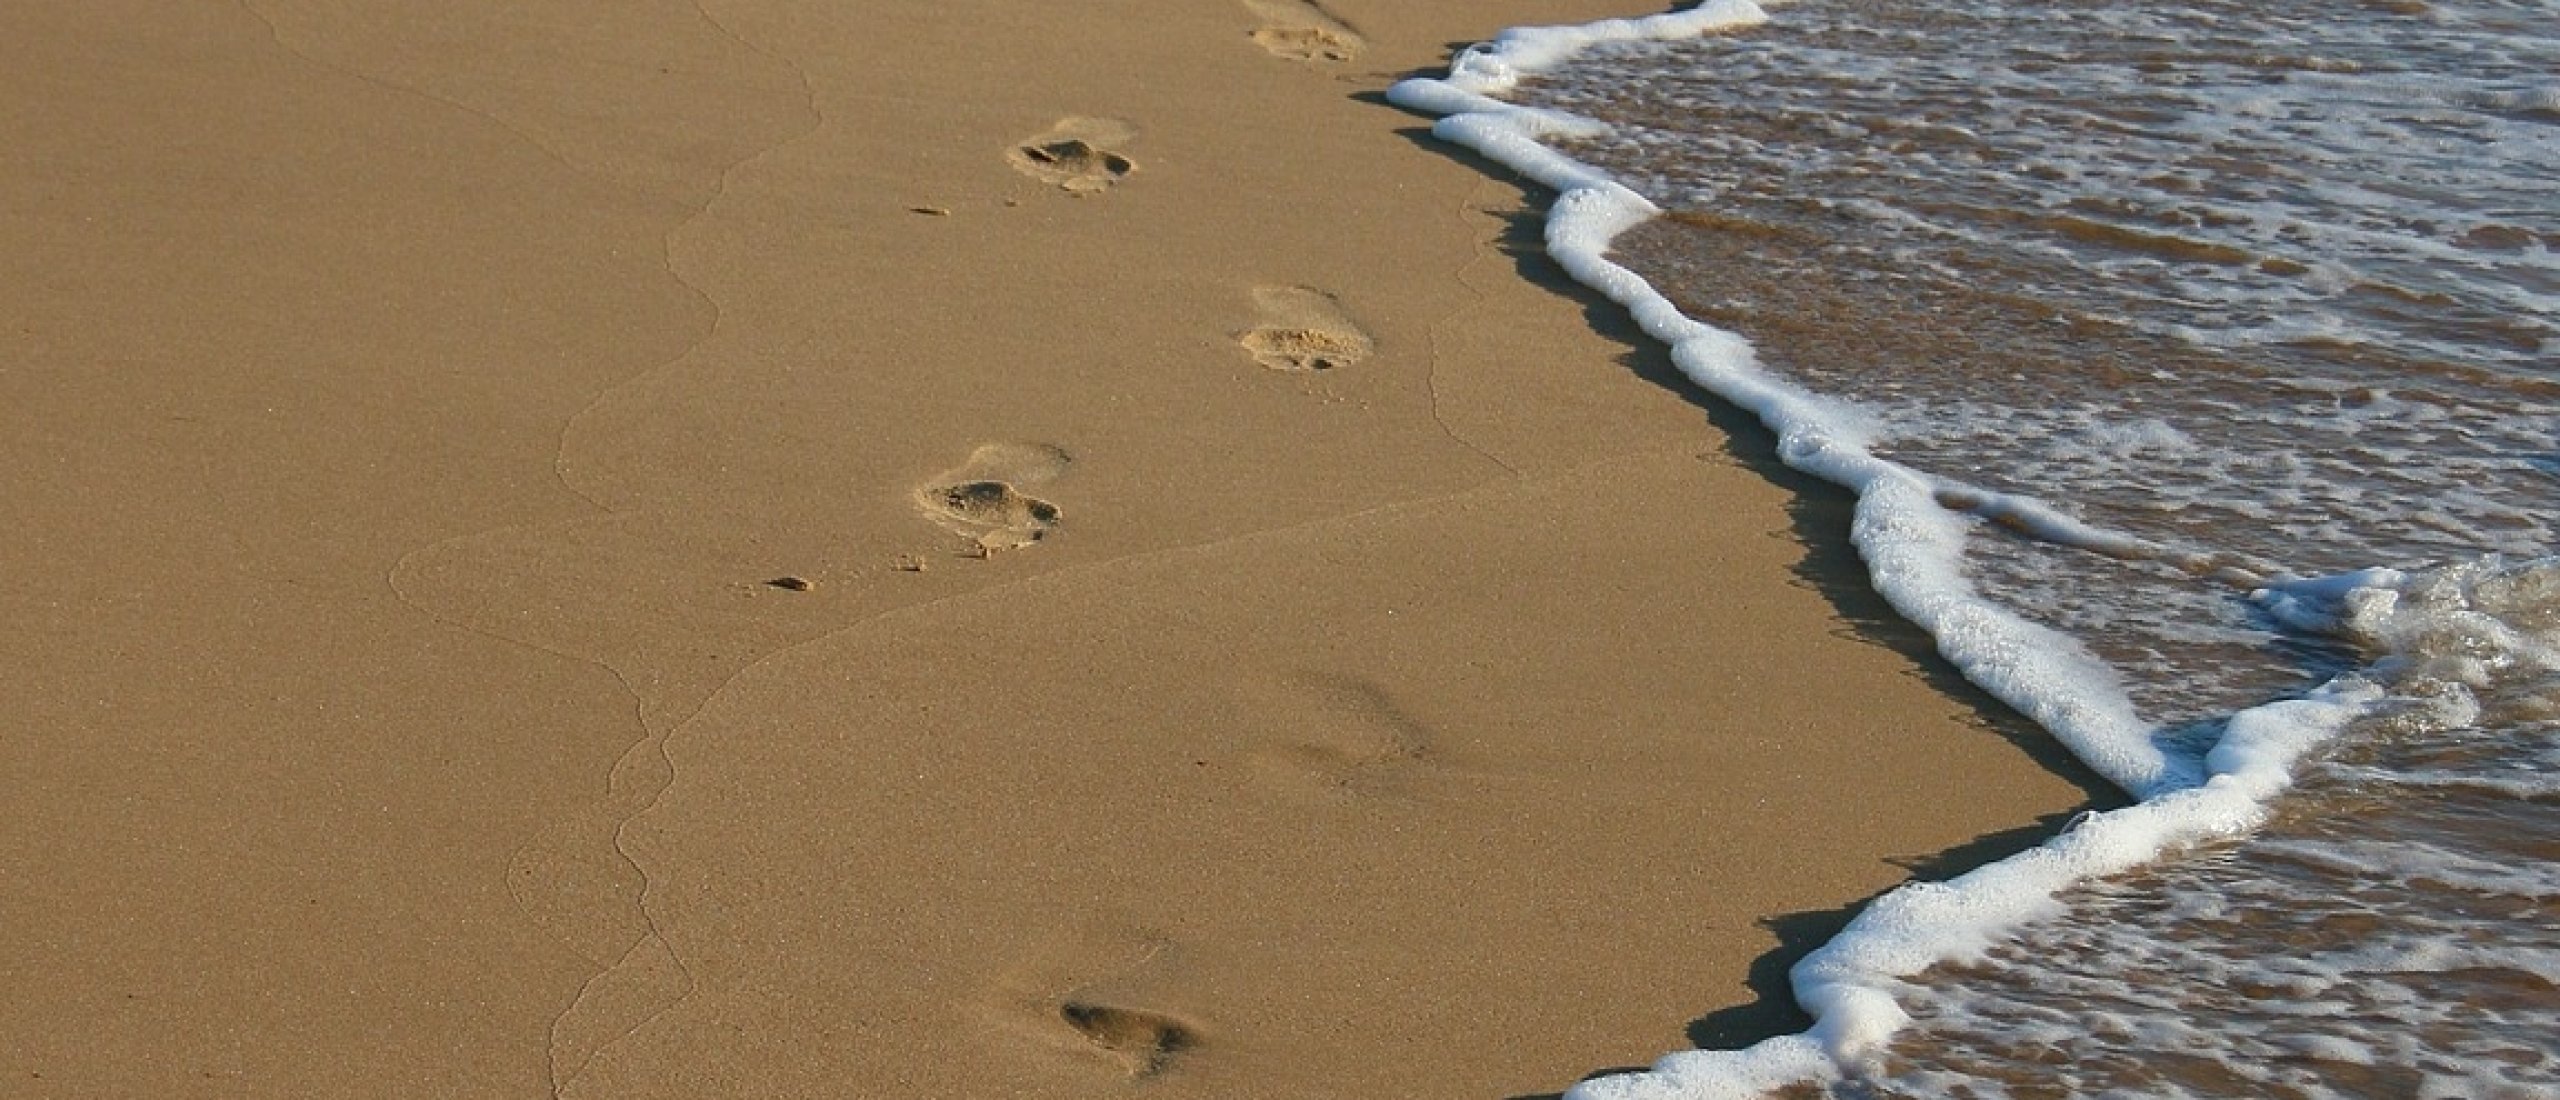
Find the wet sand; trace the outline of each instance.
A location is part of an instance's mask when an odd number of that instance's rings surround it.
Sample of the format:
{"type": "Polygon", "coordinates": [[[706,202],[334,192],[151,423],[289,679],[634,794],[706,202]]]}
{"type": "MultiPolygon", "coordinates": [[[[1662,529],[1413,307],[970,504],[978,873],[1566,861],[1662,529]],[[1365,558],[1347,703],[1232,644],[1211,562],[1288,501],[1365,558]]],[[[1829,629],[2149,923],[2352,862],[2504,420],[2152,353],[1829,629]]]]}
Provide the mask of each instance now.
{"type": "Polygon", "coordinates": [[[1621,1],[868,6],[463,0],[424,14],[361,13],[306,0],[168,5],[109,0],[0,18],[0,212],[13,245],[0,275],[0,468],[14,513],[0,537],[0,649],[18,684],[0,725],[8,813],[0,816],[0,1091],[31,1096],[1508,1096],[1543,1092],[1752,1022],[1754,961],[1935,854],[2078,807],[2087,791],[1936,671],[1862,598],[1837,499],[1807,497],[1534,256],[1536,195],[1487,175],[1377,93],[1503,25],[1639,13],[1621,1]]]}

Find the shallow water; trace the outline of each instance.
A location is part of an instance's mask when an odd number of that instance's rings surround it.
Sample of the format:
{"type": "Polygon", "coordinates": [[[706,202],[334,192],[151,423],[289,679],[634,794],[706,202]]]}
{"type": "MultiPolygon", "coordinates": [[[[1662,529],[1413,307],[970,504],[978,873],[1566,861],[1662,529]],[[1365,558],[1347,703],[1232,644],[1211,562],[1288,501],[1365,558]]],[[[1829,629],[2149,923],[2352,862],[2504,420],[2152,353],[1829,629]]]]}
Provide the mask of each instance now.
{"type": "Polygon", "coordinates": [[[2532,2],[1975,3],[1812,0],[1771,9],[1768,24],[1686,41],[1605,44],[1522,86],[1509,98],[1608,122],[1607,136],[1550,142],[1673,212],[1616,240],[1615,256],[1692,317],[1747,336],[1764,368],[1861,413],[1880,456],[1935,478],[1941,504],[1972,517],[1962,572],[1983,597],[2095,653],[2173,756],[2200,761],[2236,712],[2346,676],[2387,696],[2301,766],[2264,826],[2065,893],[2066,911],[2020,926],[1987,953],[1910,977],[1894,993],[1913,1021],[1880,1060],[1830,1087],[1837,1095],[2560,1096],[2560,564],[2560,108],[2560,7],[2532,2]],[[2377,567],[2353,584],[2285,583],[2377,567]]]}

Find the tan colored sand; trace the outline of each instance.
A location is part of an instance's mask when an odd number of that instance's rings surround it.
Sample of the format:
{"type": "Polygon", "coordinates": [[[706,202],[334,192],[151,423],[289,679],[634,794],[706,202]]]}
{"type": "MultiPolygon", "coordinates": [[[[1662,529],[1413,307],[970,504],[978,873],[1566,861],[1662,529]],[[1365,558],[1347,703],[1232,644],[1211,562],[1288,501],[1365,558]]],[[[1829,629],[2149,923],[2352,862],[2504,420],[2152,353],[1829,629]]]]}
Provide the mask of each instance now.
{"type": "Polygon", "coordinates": [[[1649,351],[1607,337],[1534,256],[1534,199],[1438,145],[1376,93],[1502,25],[1630,14],[1623,0],[858,5],[461,0],[425,6],[98,0],[0,16],[0,484],[0,651],[13,683],[0,725],[0,1094],[34,1096],[1510,1096],[1686,1046],[1689,1022],[1741,1004],[1771,916],[1836,909],[1904,877],[1895,864],[2066,809],[2082,798],[1863,629],[1835,501],[1806,508],[1737,453],[1649,351]]]}

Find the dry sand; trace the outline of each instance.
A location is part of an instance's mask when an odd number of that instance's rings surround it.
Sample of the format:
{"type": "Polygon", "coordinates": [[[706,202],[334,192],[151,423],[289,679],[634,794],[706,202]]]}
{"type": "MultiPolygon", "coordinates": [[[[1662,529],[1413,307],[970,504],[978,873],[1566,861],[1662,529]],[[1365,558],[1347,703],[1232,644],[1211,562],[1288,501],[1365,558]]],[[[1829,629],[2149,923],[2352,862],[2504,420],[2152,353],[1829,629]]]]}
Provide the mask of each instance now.
{"type": "Polygon", "coordinates": [[[0,15],[0,485],[0,649],[13,685],[0,730],[0,1095],[40,1097],[1516,1096],[1767,1024],[1778,940],[1809,941],[1918,859],[2079,806],[2087,786],[1964,693],[1861,593],[1838,499],[1789,479],[1534,255],[1537,197],[1432,142],[1378,92],[1506,25],[1636,13],[1634,0],[798,4],[775,0],[453,0],[433,5],[85,0],[0,15]]]}

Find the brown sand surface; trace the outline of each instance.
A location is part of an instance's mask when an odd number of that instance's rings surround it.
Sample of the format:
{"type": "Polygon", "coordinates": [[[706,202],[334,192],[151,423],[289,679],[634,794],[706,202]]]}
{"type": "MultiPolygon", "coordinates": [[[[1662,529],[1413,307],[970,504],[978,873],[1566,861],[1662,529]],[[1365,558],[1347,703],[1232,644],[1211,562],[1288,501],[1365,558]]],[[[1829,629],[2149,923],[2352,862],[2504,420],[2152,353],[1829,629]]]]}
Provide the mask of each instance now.
{"type": "Polygon", "coordinates": [[[1638,13],[1632,0],[1127,0],[1083,5],[517,0],[357,6],[326,0],[88,0],[0,14],[0,652],[12,684],[0,728],[0,1097],[1503,1096],[1544,1091],[1714,1035],[1779,935],[1903,879],[1907,861],[2079,806],[2086,788],[2038,763],[1859,598],[1837,502],[1774,481],[1758,441],[1737,438],[1533,255],[1536,197],[1436,145],[1377,92],[1505,25],[1638,13]]]}

